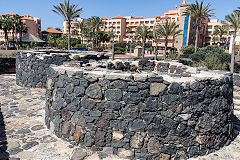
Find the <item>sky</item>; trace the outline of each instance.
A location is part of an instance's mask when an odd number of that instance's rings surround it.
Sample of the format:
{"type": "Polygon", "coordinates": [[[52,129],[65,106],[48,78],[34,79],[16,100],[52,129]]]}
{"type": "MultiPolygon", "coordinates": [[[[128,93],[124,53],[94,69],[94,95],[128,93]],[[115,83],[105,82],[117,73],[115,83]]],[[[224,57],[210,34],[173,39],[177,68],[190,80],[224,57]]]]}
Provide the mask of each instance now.
{"type": "MultiPolygon", "coordinates": [[[[92,16],[98,16],[102,18],[106,17],[110,18],[116,16],[142,16],[148,18],[152,17],[152,18],[162,14],[167,11],[176,8],[177,5],[181,4],[183,0],[71,0],[70,2],[74,4],[78,4],[83,11],[80,17],[84,18],[88,18],[92,16]]],[[[46,30],[49,26],[54,28],[58,27],[62,29],[63,18],[58,15],[52,11],[53,5],[57,5],[65,0],[0,0],[0,14],[11,13],[15,13],[21,15],[28,14],[34,17],[40,18],[42,23],[42,30],[46,30]]],[[[240,6],[240,0],[204,0],[204,4],[211,3],[211,8],[215,9],[215,17],[212,18],[217,18],[224,21],[225,15],[229,14],[239,6],[240,6]]],[[[187,2],[195,2],[195,0],[187,0],[187,2]]]]}

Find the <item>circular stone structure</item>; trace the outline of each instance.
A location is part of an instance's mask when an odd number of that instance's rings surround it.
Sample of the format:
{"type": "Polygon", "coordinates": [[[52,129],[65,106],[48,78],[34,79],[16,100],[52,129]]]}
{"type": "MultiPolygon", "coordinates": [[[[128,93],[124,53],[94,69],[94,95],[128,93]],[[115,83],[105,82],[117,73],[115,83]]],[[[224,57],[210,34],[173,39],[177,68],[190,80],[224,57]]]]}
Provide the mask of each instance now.
{"type": "Polygon", "coordinates": [[[65,62],[75,60],[79,61],[81,64],[88,63],[90,59],[91,60],[98,60],[107,59],[109,58],[103,54],[105,53],[97,52],[88,52],[66,51],[56,51],[53,50],[49,51],[18,51],[16,54],[16,84],[20,86],[26,87],[37,88],[45,88],[46,86],[47,75],[49,72],[49,66],[52,64],[58,65],[62,65],[65,62]]]}
{"type": "Polygon", "coordinates": [[[115,154],[122,158],[137,159],[185,159],[207,154],[215,151],[231,142],[233,135],[233,125],[232,121],[233,111],[233,85],[232,74],[218,71],[205,71],[170,62],[145,61],[126,63],[127,62],[109,62],[106,66],[111,69],[91,67],[71,67],[67,64],[60,66],[52,66],[49,72],[49,77],[47,82],[46,99],[46,110],[45,123],[50,130],[59,137],[74,144],[84,146],[96,151],[102,150],[105,147],[112,147],[115,154]],[[171,72],[176,75],[170,75],[171,72]],[[122,71],[116,69],[127,70],[122,71]]]}

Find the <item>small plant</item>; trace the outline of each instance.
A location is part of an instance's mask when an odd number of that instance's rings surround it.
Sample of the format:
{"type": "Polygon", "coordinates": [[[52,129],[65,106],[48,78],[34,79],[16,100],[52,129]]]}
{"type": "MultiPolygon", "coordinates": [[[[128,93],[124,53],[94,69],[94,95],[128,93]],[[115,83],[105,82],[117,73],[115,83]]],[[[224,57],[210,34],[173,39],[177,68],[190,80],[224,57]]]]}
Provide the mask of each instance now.
{"type": "Polygon", "coordinates": [[[206,56],[205,60],[199,63],[199,66],[205,66],[209,68],[207,69],[216,70],[226,70],[227,66],[227,63],[222,63],[218,56],[216,54],[212,54],[207,56],[206,56]]]}
{"type": "Polygon", "coordinates": [[[8,56],[12,57],[16,57],[16,52],[13,52],[8,56]]]}
{"type": "Polygon", "coordinates": [[[85,44],[77,44],[73,47],[76,48],[87,48],[87,45],[85,44]]]}
{"type": "Polygon", "coordinates": [[[180,51],[183,53],[183,57],[186,58],[190,58],[188,57],[194,53],[194,46],[190,45],[191,46],[182,47],[180,51]]]}
{"type": "Polygon", "coordinates": [[[121,54],[124,53],[120,50],[116,50],[115,53],[117,54],[121,54]]]}

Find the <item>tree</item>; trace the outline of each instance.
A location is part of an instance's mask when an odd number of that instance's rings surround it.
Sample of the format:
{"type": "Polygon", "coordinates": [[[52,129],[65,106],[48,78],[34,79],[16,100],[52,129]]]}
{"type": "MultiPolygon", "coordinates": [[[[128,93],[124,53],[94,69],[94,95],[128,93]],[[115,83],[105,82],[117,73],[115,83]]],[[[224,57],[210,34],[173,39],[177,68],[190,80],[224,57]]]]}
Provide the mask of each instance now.
{"type": "Polygon", "coordinates": [[[215,36],[219,36],[220,40],[219,38],[221,44],[222,38],[223,36],[228,34],[229,32],[229,27],[226,25],[222,25],[224,26],[219,26],[215,29],[213,33],[215,36]]]}
{"type": "Polygon", "coordinates": [[[157,45],[154,46],[155,60],[157,60],[157,56],[158,44],[160,40],[160,38],[163,36],[159,33],[161,32],[158,32],[155,28],[152,34],[152,36],[153,42],[157,45]]]}
{"type": "Polygon", "coordinates": [[[102,27],[103,23],[103,22],[101,18],[99,17],[94,16],[90,18],[89,18],[86,23],[87,23],[87,27],[89,28],[91,32],[90,33],[92,41],[92,49],[94,49],[95,43],[95,39],[96,41],[95,36],[97,31],[99,31],[101,25],[102,27]]]}
{"type": "Polygon", "coordinates": [[[17,26],[17,33],[19,33],[19,42],[21,46],[22,42],[22,39],[23,33],[27,33],[28,29],[29,28],[25,26],[27,25],[21,21],[19,21],[19,24],[17,26]]]}
{"type": "Polygon", "coordinates": [[[75,23],[75,27],[78,29],[80,29],[80,35],[82,42],[83,45],[83,40],[84,38],[88,38],[88,35],[89,31],[88,33],[89,29],[87,27],[86,22],[87,21],[83,20],[80,22],[75,23]]]}
{"type": "Polygon", "coordinates": [[[240,23],[240,15],[236,13],[232,13],[232,14],[226,16],[225,19],[229,22],[230,22],[234,29],[233,36],[233,47],[232,47],[233,49],[231,59],[231,65],[230,69],[232,73],[234,72],[234,68],[235,52],[235,41],[236,35],[239,29],[240,23]]]}
{"type": "Polygon", "coordinates": [[[176,22],[171,22],[167,20],[166,20],[164,24],[160,24],[156,26],[156,32],[157,32],[164,38],[165,42],[165,46],[164,61],[166,58],[167,48],[170,35],[171,37],[172,35],[173,39],[183,31],[178,29],[179,28],[179,24],[176,24],[176,22]]]}
{"type": "Polygon", "coordinates": [[[55,47],[56,45],[56,39],[52,34],[48,34],[47,39],[48,43],[51,47],[55,47]]]}
{"type": "Polygon", "coordinates": [[[237,10],[234,10],[235,13],[239,15],[240,15],[240,7],[238,7],[237,10]]]}
{"type": "Polygon", "coordinates": [[[195,21],[196,25],[196,29],[195,42],[195,52],[196,52],[198,47],[199,31],[199,27],[201,23],[202,20],[209,17],[213,16],[215,14],[211,11],[214,11],[214,9],[210,9],[210,5],[209,3],[205,6],[202,0],[199,4],[198,0],[196,0],[196,1],[195,5],[194,3],[188,6],[184,12],[183,15],[192,17],[195,21]]]}
{"type": "Polygon", "coordinates": [[[55,8],[52,11],[63,17],[65,18],[63,19],[65,19],[67,23],[68,33],[68,50],[72,49],[71,48],[71,31],[70,33],[71,27],[71,23],[72,19],[80,17],[80,15],[82,12],[82,8],[78,9],[76,8],[79,6],[74,4],[70,5],[70,0],[64,0],[64,3],[60,3],[59,6],[57,5],[52,6],[55,8]]]}
{"type": "Polygon", "coordinates": [[[18,26],[21,22],[21,16],[20,16],[16,14],[17,15],[14,15],[10,18],[12,18],[11,23],[12,21],[12,38],[13,44],[15,47],[15,37],[17,40],[17,28],[18,26]]]}
{"type": "Polygon", "coordinates": [[[12,20],[10,16],[8,15],[2,15],[0,18],[1,23],[0,30],[1,28],[4,32],[5,42],[6,50],[8,50],[8,44],[9,40],[8,37],[8,33],[12,28],[12,20]]]}
{"type": "Polygon", "coordinates": [[[80,35],[79,34],[78,30],[74,29],[73,31],[72,29],[72,35],[76,36],[80,35]]]}
{"type": "Polygon", "coordinates": [[[211,40],[213,43],[213,45],[216,45],[216,42],[219,41],[219,37],[215,36],[214,35],[211,39],[211,40]]]}
{"type": "Polygon", "coordinates": [[[63,31],[61,29],[57,27],[57,28],[54,29],[57,30],[61,32],[63,31]]]}
{"type": "Polygon", "coordinates": [[[138,26],[136,29],[136,36],[137,38],[142,40],[142,58],[144,58],[145,48],[145,44],[147,39],[150,39],[152,34],[149,27],[148,27],[144,25],[140,25],[142,26],[138,26]]]}

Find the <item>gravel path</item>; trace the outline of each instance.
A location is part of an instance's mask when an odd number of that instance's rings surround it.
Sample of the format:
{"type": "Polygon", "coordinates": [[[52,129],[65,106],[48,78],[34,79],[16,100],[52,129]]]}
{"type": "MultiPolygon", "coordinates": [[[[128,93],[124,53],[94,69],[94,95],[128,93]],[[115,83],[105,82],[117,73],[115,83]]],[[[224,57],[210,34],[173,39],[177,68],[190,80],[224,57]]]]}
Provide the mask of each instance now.
{"type": "MultiPolygon", "coordinates": [[[[86,160],[99,160],[97,159],[111,160],[120,159],[115,156],[111,156],[112,151],[104,151],[101,153],[93,153],[88,150],[83,150],[79,154],[74,154],[74,150],[78,149],[67,142],[66,142],[58,138],[45,127],[44,120],[44,96],[45,90],[41,89],[29,89],[20,87],[15,84],[15,75],[0,75],[0,160],[8,160],[6,159],[15,160],[69,160],[75,160],[79,159],[74,157],[84,156],[86,160]],[[106,153],[109,154],[107,158],[106,153]]],[[[240,127],[240,91],[234,91],[234,97],[235,109],[234,114],[236,115],[235,122],[235,132],[236,138],[230,145],[225,147],[214,153],[201,157],[193,158],[190,160],[240,160],[240,133],[239,135],[240,127]]]]}

